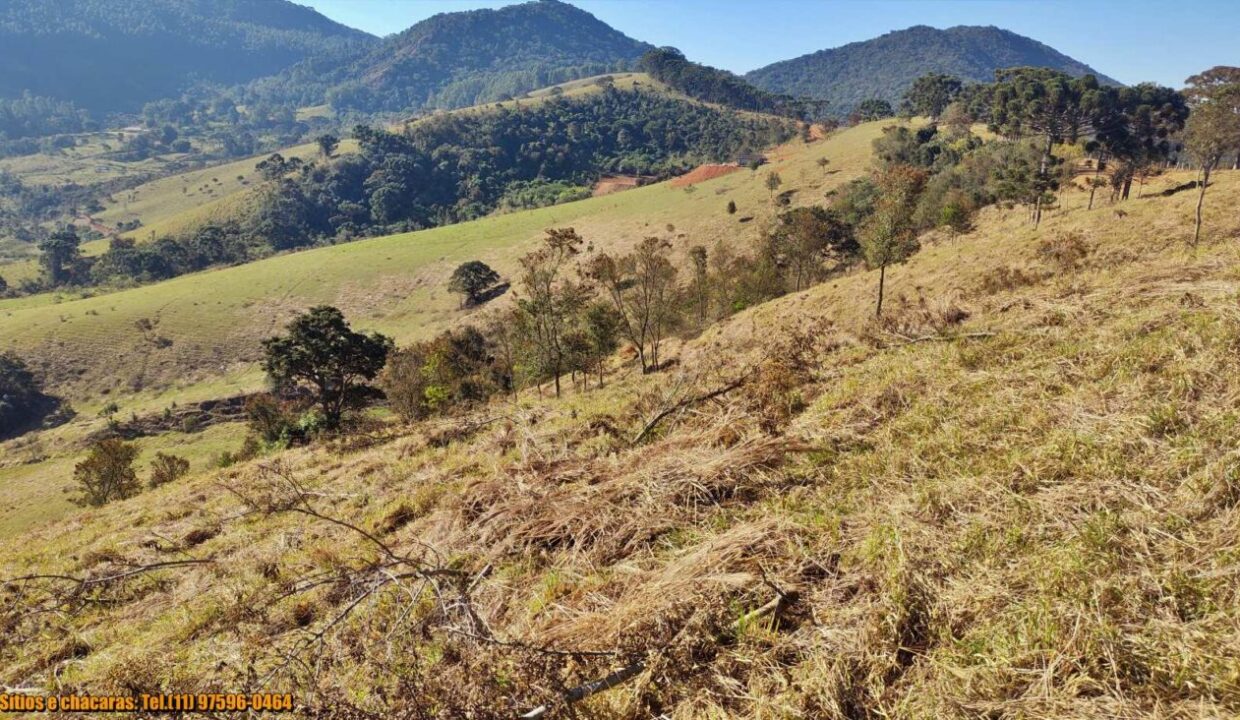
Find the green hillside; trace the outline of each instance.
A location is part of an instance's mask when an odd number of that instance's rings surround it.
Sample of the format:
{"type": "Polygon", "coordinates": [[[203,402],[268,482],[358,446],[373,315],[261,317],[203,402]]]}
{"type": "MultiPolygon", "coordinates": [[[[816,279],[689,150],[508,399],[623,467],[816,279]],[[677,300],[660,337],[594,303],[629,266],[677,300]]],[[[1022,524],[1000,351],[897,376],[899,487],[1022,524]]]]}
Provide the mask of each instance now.
{"type": "Polygon", "coordinates": [[[1091,74],[1108,83],[1116,83],[1092,68],[1037,41],[997,27],[959,26],[945,29],[917,26],[888,33],[876,38],[777,62],[746,74],[745,78],[759,87],[774,92],[810,97],[828,101],[831,112],[844,117],[865,100],[874,98],[886,100],[896,107],[915,79],[928,73],[942,73],[967,81],[987,83],[994,81],[994,70],[1010,67],[1047,67],[1075,76],[1091,74]]]}
{"type": "Polygon", "coordinates": [[[236,0],[61,0],[55,2],[13,0],[0,5],[0,62],[6,70],[0,80],[0,97],[17,97],[24,93],[68,100],[89,111],[138,111],[146,101],[177,96],[194,82],[238,83],[274,73],[311,55],[335,55],[376,40],[371,36],[336,23],[310,9],[285,0],[270,0],[259,3],[236,0]]]}
{"type": "Polygon", "coordinates": [[[328,100],[338,110],[406,112],[421,109],[451,109],[499,100],[577,78],[632,69],[640,55],[653,47],[623,35],[588,13],[560,0],[540,0],[491,9],[437,14],[387,38],[350,63],[331,59],[311,59],[274,77],[254,83],[247,91],[255,98],[308,105],[328,100]]]}

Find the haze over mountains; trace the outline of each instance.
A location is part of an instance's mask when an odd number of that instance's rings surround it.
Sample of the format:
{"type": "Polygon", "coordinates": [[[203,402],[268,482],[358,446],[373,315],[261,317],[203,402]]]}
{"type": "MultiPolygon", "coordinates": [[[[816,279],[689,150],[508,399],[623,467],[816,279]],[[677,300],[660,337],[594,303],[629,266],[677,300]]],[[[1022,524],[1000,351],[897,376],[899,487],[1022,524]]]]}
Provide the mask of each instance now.
{"type": "MultiPolygon", "coordinates": [[[[498,9],[439,14],[383,40],[339,24],[312,10],[284,0],[257,3],[244,0],[69,0],[53,3],[17,0],[0,7],[0,61],[7,70],[0,79],[0,98],[30,95],[73,101],[78,107],[97,112],[138,111],[146,101],[175,96],[201,82],[224,86],[248,83],[247,98],[302,106],[331,102],[336,108],[366,112],[458,107],[505,98],[574,78],[629,69],[653,46],[617,31],[585,11],[557,0],[540,0],[498,9]]],[[[944,72],[968,81],[989,81],[996,69],[1020,65],[1049,67],[1078,75],[1097,71],[1039,42],[999,28],[962,26],[943,30],[920,26],[769,65],[744,77],[764,90],[829,100],[831,113],[843,116],[864,99],[876,97],[895,103],[916,77],[928,71],[944,72]]]]}

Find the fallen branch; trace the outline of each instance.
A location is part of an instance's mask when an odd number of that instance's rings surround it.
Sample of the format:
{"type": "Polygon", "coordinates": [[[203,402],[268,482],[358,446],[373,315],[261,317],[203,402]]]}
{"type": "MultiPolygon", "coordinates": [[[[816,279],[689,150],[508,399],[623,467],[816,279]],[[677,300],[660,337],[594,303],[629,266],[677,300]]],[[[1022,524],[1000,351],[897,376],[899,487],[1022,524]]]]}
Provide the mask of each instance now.
{"type": "Polygon", "coordinates": [[[717,398],[742,386],[750,377],[752,373],[747,373],[725,385],[700,395],[682,400],[663,409],[648,421],[640,432],[631,440],[631,444],[636,445],[646,438],[664,419],[677,412],[696,404],[717,398]]]}
{"type": "Polygon", "coordinates": [[[929,335],[914,337],[907,336],[892,332],[891,335],[902,340],[906,344],[914,344],[924,342],[948,342],[961,339],[976,339],[993,337],[997,334],[993,332],[977,332],[953,335],[929,335]]]}

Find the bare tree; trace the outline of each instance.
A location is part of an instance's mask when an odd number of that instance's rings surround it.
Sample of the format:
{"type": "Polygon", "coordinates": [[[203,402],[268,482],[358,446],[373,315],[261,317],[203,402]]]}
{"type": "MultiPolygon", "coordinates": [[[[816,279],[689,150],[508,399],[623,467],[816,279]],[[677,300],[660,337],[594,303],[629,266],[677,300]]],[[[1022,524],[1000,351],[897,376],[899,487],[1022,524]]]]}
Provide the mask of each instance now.
{"type": "Polygon", "coordinates": [[[604,253],[596,257],[589,267],[589,276],[600,283],[619,316],[622,333],[636,347],[643,372],[658,368],[661,343],[676,319],[676,269],[669,260],[670,243],[655,237],[646,237],[634,252],[618,259],[604,253]]]}

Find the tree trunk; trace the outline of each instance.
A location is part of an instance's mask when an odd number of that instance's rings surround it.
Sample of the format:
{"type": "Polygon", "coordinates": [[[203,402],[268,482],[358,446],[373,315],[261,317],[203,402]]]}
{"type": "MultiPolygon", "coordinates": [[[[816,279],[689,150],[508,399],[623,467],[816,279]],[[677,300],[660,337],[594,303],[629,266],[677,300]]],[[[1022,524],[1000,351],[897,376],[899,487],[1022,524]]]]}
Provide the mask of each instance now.
{"type": "Polygon", "coordinates": [[[1096,191],[1096,187],[1091,185],[1091,190],[1087,210],[1092,210],[1092,208],[1096,191]]]}
{"type": "Polygon", "coordinates": [[[1204,197],[1212,168],[1210,164],[1203,165],[1202,181],[1200,187],[1198,200],[1196,205],[1195,218],[1195,229],[1193,239],[1193,246],[1195,249],[1199,241],[1202,222],[1202,210],[1204,201],[1204,197]]]}
{"type": "Polygon", "coordinates": [[[876,309],[876,317],[881,317],[882,308],[884,296],[885,282],[885,272],[886,264],[880,265],[880,277],[876,309]]]}
{"type": "Polygon", "coordinates": [[[1125,177],[1124,183],[1122,189],[1121,200],[1125,201],[1129,199],[1132,182],[1133,178],[1130,174],[1129,176],[1125,177]]]}
{"type": "Polygon", "coordinates": [[[1042,181],[1043,187],[1038,188],[1039,194],[1035,203],[1034,214],[1034,218],[1035,230],[1040,224],[1042,209],[1042,199],[1045,192],[1045,187],[1049,174],[1049,166],[1052,155],[1051,154],[1053,147],[1053,139],[1048,135],[1046,144],[1040,162],[1039,173],[1039,177],[1042,181]]]}

